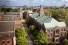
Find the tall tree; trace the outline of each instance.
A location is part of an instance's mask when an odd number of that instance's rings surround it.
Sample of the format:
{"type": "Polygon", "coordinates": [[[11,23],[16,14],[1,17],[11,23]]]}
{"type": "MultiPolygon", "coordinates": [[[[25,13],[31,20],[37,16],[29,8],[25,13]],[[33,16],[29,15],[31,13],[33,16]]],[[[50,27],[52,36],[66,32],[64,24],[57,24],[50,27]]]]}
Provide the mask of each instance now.
{"type": "Polygon", "coordinates": [[[47,45],[48,41],[44,32],[42,31],[44,30],[40,30],[39,32],[38,30],[38,33],[36,37],[35,36],[35,40],[34,40],[37,45],[47,45]]]}
{"type": "Polygon", "coordinates": [[[27,45],[27,41],[28,42],[26,38],[26,34],[24,30],[25,29],[19,28],[17,28],[15,32],[16,38],[16,45],[27,45]]]}

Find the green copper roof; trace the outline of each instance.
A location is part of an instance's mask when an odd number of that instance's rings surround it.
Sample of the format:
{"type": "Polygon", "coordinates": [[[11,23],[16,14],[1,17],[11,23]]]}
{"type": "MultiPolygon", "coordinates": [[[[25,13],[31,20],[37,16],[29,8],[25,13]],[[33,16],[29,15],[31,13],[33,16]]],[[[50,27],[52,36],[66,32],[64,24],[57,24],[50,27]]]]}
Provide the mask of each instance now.
{"type": "Polygon", "coordinates": [[[42,15],[40,17],[38,13],[34,13],[34,14],[28,16],[30,16],[35,19],[37,19],[35,20],[41,24],[45,24],[44,25],[46,28],[58,26],[66,26],[65,22],[59,22],[53,18],[48,16],[42,15]]]}
{"type": "Polygon", "coordinates": [[[36,18],[39,19],[43,17],[44,15],[40,16],[36,18]]]}
{"type": "Polygon", "coordinates": [[[48,19],[42,21],[41,24],[46,23],[52,23],[50,22],[54,23],[58,22],[58,21],[51,17],[46,18],[48,19]]]}
{"type": "Polygon", "coordinates": [[[41,23],[42,21],[47,19],[49,17],[47,16],[42,16],[41,18],[37,18],[37,21],[41,23]]]}
{"type": "Polygon", "coordinates": [[[47,19],[42,21],[41,24],[46,23],[50,23],[52,19],[53,18],[49,17],[47,19]]]}
{"type": "Polygon", "coordinates": [[[32,18],[36,18],[40,15],[37,13],[33,13],[34,14],[28,16],[31,16],[32,18]]]}
{"type": "Polygon", "coordinates": [[[54,23],[44,23],[44,26],[47,28],[59,26],[59,27],[66,26],[65,22],[58,22],[54,23]]]}

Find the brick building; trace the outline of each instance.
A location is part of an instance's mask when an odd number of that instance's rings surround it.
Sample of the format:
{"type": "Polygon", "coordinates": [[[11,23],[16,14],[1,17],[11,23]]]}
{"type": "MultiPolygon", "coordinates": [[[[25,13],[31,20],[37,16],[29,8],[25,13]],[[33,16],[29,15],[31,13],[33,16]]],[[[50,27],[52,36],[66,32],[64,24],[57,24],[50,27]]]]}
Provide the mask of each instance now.
{"type": "Polygon", "coordinates": [[[15,32],[15,25],[14,27],[15,23],[14,21],[0,21],[0,45],[16,45],[15,32]]]}
{"type": "Polygon", "coordinates": [[[0,15],[0,45],[16,45],[15,30],[16,28],[21,27],[22,27],[22,21],[20,17],[20,13],[16,12],[18,13],[14,12],[7,12],[6,14],[0,15]]]}
{"type": "Polygon", "coordinates": [[[31,15],[30,13],[29,16],[29,21],[35,25],[40,29],[44,29],[43,30],[45,33],[49,43],[55,42],[56,43],[60,43],[61,40],[64,39],[64,38],[67,33],[66,26],[65,22],[59,22],[53,18],[52,19],[51,15],[48,16],[44,15],[43,8],[43,6],[40,7],[40,12],[39,13],[35,12],[31,15]]]}

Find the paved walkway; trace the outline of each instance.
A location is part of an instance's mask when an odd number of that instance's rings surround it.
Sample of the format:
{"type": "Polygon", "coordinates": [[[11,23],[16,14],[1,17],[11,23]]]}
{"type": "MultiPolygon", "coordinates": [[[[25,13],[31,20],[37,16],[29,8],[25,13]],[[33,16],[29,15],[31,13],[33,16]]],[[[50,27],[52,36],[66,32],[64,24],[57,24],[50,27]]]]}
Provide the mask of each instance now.
{"type": "Polygon", "coordinates": [[[28,44],[29,45],[35,45],[34,42],[33,36],[28,28],[27,24],[26,23],[24,19],[23,22],[23,27],[25,30],[27,34],[28,44]]]}

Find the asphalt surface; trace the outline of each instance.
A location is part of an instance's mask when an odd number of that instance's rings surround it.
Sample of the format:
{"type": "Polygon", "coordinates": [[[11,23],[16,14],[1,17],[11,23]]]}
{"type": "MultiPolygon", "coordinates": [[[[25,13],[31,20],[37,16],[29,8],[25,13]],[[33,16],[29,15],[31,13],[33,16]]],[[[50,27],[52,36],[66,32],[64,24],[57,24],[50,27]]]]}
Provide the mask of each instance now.
{"type": "Polygon", "coordinates": [[[24,28],[27,35],[26,37],[28,41],[28,45],[35,45],[33,36],[28,28],[27,24],[26,23],[24,19],[22,25],[23,25],[23,29],[24,28]]]}

